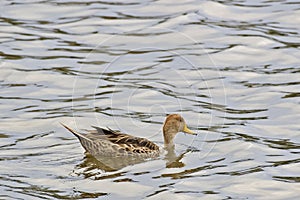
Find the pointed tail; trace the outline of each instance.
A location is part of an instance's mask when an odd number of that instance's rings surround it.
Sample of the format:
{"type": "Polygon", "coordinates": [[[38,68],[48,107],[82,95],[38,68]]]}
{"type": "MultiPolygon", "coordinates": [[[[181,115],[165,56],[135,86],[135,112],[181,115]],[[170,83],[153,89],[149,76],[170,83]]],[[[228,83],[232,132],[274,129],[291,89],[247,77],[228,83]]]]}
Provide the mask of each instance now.
{"type": "Polygon", "coordinates": [[[77,132],[66,125],[60,122],[60,124],[72,133],[80,140],[83,138],[89,141],[90,141],[90,139],[86,137],[82,134],[77,132]]]}

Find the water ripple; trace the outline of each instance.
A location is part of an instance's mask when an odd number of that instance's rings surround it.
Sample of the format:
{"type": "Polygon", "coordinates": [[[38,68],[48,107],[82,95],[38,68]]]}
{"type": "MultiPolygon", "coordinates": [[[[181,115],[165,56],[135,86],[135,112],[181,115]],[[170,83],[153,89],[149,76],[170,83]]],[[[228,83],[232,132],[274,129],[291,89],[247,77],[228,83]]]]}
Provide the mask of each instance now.
{"type": "Polygon", "coordinates": [[[167,199],[174,198],[191,199],[200,198],[229,199],[264,199],[268,198],[297,199],[299,195],[299,119],[299,43],[299,3],[290,0],[274,1],[185,1],[179,2],[157,1],[80,1],[76,0],[50,1],[1,1],[0,32],[0,128],[0,163],[0,199],[50,199],[54,198],[77,199],[106,197],[112,199],[167,199]],[[79,131],[93,125],[106,126],[150,139],[163,146],[161,127],[166,114],[175,112],[183,115],[189,126],[199,134],[193,138],[182,134],[176,135],[176,151],[146,162],[132,163],[117,166],[108,165],[86,154],[79,141],[60,127],[59,122],[70,124],[79,131]]]}

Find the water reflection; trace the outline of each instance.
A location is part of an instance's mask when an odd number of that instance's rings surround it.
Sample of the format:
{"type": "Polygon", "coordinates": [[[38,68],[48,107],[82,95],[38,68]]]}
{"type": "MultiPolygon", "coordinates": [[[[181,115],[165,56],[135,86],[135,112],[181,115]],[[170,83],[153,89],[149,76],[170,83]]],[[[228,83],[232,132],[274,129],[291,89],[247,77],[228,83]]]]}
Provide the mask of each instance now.
{"type": "Polygon", "coordinates": [[[89,153],[85,153],[86,156],[81,164],[77,165],[77,167],[84,168],[86,168],[86,171],[90,171],[92,169],[100,169],[104,171],[116,171],[121,169],[127,166],[136,164],[144,162],[147,162],[147,160],[143,158],[139,157],[99,157],[101,156],[95,157],[91,156],[89,153]]]}
{"type": "Polygon", "coordinates": [[[185,164],[181,161],[186,153],[190,152],[192,150],[188,149],[183,153],[179,155],[176,155],[174,146],[173,148],[170,148],[166,149],[166,154],[164,159],[166,160],[166,168],[180,168],[185,166],[185,164]]]}
{"type": "MultiPolygon", "coordinates": [[[[111,172],[120,170],[128,166],[137,164],[141,163],[145,163],[155,159],[161,159],[162,157],[155,158],[145,159],[138,157],[95,157],[89,154],[90,153],[85,153],[85,156],[82,162],[76,166],[76,171],[78,170],[81,172],[77,175],[82,174],[84,174],[85,179],[95,175],[97,175],[93,173],[98,169],[101,170],[105,172],[111,172]]],[[[174,148],[170,148],[165,150],[163,158],[166,162],[165,167],[168,168],[181,168],[185,166],[185,165],[182,160],[187,153],[192,152],[192,150],[188,149],[182,153],[181,152],[178,156],[176,153],[174,148]]]]}

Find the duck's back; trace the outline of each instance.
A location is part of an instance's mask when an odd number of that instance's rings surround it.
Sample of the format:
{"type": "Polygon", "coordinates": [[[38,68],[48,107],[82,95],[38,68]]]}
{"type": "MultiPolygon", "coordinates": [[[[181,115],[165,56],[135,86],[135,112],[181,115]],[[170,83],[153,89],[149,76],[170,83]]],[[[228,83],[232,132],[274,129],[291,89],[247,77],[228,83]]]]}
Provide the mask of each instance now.
{"type": "Polygon", "coordinates": [[[126,156],[143,157],[147,158],[148,157],[154,157],[158,156],[160,151],[158,146],[152,142],[144,138],[135,137],[133,136],[109,129],[105,129],[97,127],[93,127],[96,129],[92,130],[85,134],[79,133],[70,128],[63,124],[62,125],[76,136],[80,141],[85,150],[92,155],[96,157],[102,156],[107,157],[126,156]]]}

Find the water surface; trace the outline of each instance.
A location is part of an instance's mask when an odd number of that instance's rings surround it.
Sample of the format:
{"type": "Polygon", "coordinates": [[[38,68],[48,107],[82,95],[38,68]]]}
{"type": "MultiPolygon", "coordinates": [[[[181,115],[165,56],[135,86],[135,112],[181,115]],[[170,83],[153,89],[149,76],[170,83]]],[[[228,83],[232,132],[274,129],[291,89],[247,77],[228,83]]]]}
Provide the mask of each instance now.
{"type": "Polygon", "coordinates": [[[297,199],[300,191],[300,142],[299,73],[300,3],[292,1],[148,1],[28,1],[1,1],[0,12],[0,66],[1,70],[0,111],[0,163],[0,198],[5,199],[84,199],[88,198],[121,199],[297,199]],[[118,129],[136,136],[147,137],[162,146],[161,126],[167,113],[179,113],[185,118],[190,128],[198,132],[198,136],[179,134],[176,139],[176,151],[171,155],[163,155],[158,159],[114,169],[86,155],[78,140],[58,123],[63,122],[77,129],[88,129],[93,125],[118,129]]]}

